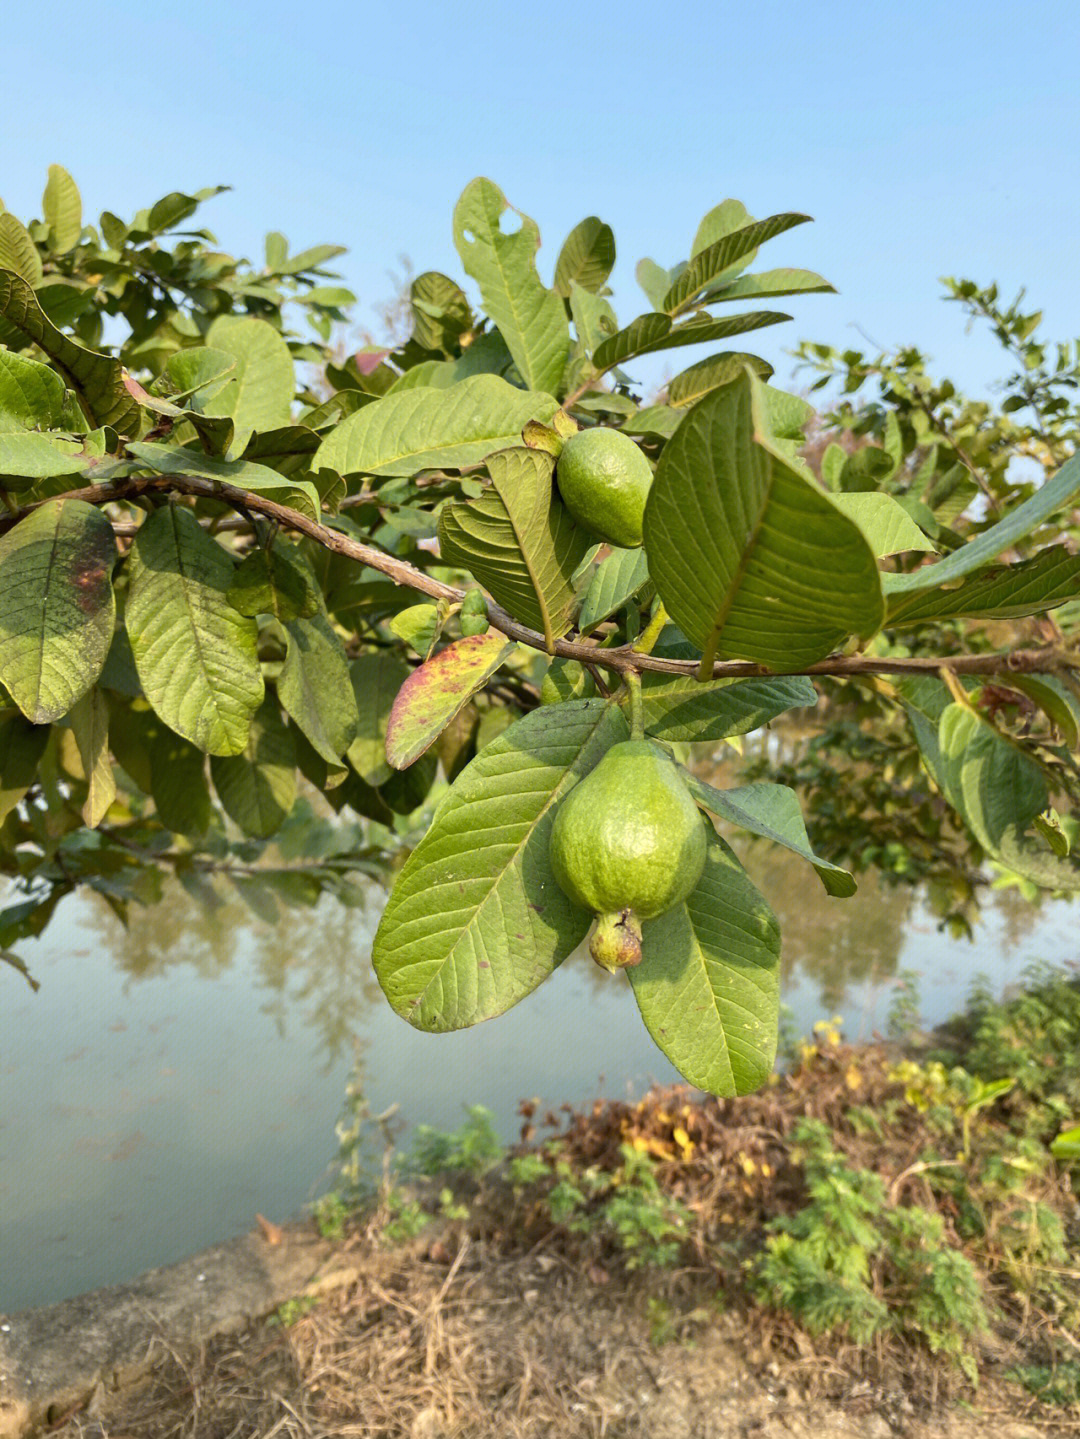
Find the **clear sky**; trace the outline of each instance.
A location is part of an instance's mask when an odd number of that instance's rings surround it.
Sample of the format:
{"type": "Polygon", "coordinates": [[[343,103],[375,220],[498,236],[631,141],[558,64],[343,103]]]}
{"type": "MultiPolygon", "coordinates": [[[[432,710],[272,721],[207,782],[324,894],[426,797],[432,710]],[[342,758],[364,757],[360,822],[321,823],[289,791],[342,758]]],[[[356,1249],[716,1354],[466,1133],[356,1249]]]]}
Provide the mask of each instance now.
{"type": "Polygon", "coordinates": [[[183,5],[55,0],[50,5],[7,7],[0,39],[0,197],[22,219],[38,214],[47,164],[58,160],[75,175],[92,218],[104,207],[126,215],[168,191],[226,182],[235,188],[204,211],[224,248],[259,256],[264,231],[280,227],[296,249],[325,240],[350,246],[340,265],[362,302],[362,319],[390,295],[396,258],[462,276],[451,238],[451,207],[469,178],[486,173],[542,228],[541,273],[549,278],[562,237],[584,215],[595,212],[614,227],[618,246],[614,302],[623,324],[648,307],[632,273],[643,254],[669,265],[686,256],[699,217],[723,197],[736,196],[757,216],[794,208],[817,220],[771,242],[757,263],[819,269],[841,293],[779,302],[796,322],[749,339],[788,376],[784,350],[801,337],[858,345],[857,325],[884,346],[910,341],[931,350],[943,370],[976,391],[1000,371],[991,341],[966,333],[962,313],[939,299],[941,274],[997,281],[1008,294],[1025,283],[1052,339],[1080,334],[1080,79],[1080,10],[1074,0],[892,4],[755,0],[751,3],[520,4],[329,0],[318,6],[188,0],[183,5]]]}

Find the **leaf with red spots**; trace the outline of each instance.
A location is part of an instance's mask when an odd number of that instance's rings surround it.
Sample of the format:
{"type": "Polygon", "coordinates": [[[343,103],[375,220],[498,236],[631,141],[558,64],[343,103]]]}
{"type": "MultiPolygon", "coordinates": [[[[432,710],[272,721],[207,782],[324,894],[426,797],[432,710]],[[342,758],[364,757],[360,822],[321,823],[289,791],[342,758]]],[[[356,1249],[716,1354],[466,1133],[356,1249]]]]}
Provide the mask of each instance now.
{"type": "Polygon", "coordinates": [[[42,504],[0,539],[0,679],[26,717],[32,724],[48,724],[64,716],[95,683],[104,664],[112,637],[116,611],[110,573],[116,558],[115,538],[108,520],[96,508],[84,502],[61,497],[42,504]]]}
{"type": "Polygon", "coordinates": [[[451,644],[413,671],[401,688],[392,706],[386,732],[386,755],[391,767],[402,769],[412,763],[429,748],[465,705],[507,659],[515,647],[501,633],[490,631],[484,634],[466,637],[451,644]]]}

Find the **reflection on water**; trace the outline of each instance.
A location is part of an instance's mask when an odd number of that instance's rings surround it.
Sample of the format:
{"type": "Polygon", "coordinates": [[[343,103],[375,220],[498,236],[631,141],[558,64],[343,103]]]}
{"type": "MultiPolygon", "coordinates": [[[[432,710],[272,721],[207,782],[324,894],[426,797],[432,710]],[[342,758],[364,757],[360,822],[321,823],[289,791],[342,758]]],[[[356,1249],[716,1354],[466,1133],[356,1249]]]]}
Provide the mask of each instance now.
{"type": "MultiPolygon", "coordinates": [[[[332,900],[286,913],[274,928],[254,918],[237,897],[208,912],[174,884],[161,906],[133,912],[127,930],[95,895],[70,897],[42,939],[21,947],[43,987],[36,996],[7,972],[0,979],[0,1307],[9,1311],[124,1278],[250,1228],[257,1210],[278,1221],[300,1211],[324,1182],[346,1080],[359,1055],[368,1102],[376,1112],[396,1103],[405,1122],[455,1126],[467,1101],[487,1104],[506,1138],[517,1133],[517,1100],[536,1096],[544,1105],[629,1094],[676,1077],[643,1031],[629,986],[577,954],[530,999],[496,1021],[453,1035],[419,1035],[389,1010],[373,978],[368,955],[383,896],[373,885],[367,911],[344,909],[332,900]]],[[[782,994],[804,1032],[823,1014],[842,1013],[853,1039],[883,1027],[899,969],[921,973],[924,1020],[933,1023],[959,1007],[974,975],[984,972],[996,990],[1016,981],[1032,959],[1071,960],[1073,913],[1063,902],[1032,909],[1010,891],[994,897],[971,945],[941,935],[915,893],[865,879],[851,901],[829,900],[809,867],[785,851],[744,845],[748,867],[778,913],[784,938],[782,994]]]]}

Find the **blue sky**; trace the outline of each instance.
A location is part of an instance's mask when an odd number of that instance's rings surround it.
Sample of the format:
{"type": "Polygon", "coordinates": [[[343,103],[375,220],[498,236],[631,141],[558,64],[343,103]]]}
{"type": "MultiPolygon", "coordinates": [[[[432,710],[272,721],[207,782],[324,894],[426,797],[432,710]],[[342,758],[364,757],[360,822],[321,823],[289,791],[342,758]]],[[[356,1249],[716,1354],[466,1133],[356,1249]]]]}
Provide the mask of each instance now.
{"type": "MultiPolygon", "coordinates": [[[[1024,283],[1052,338],[1080,334],[1080,272],[1075,255],[1080,216],[1080,93],[1076,80],[1080,11],[1073,3],[852,4],[756,0],[756,4],[579,4],[450,6],[422,0],[376,5],[327,0],[322,6],[108,3],[96,7],[56,0],[48,8],[8,7],[0,56],[5,122],[0,138],[0,197],[23,219],[38,213],[47,164],[58,160],[75,174],[91,217],[105,207],[128,214],[166,191],[223,182],[235,186],[204,212],[225,248],[258,256],[266,229],[282,228],[296,249],[325,239],[350,246],[341,266],[360,298],[362,319],[390,294],[396,258],[462,275],[450,238],[452,205],[469,178],[486,173],[542,228],[541,272],[549,278],[563,235],[583,215],[597,213],[614,227],[618,246],[614,303],[623,323],[648,307],[633,278],[634,264],[645,254],[669,266],[685,256],[699,217],[720,199],[735,195],[757,216],[794,208],[816,219],[770,243],[758,264],[792,264],[824,272],[841,293],[780,302],[796,323],[762,333],[753,347],[790,375],[784,350],[801,337],[861,345],[856,325],[882,344],[921,343],[959,382],[977,391],[1001,371],[992,342],[966,333],[962,313],[939,299],[943,273],[997,281],[1007,295],[1024,283]]],[[[676,369],[697,356],[682,350],[676,369]]]]}

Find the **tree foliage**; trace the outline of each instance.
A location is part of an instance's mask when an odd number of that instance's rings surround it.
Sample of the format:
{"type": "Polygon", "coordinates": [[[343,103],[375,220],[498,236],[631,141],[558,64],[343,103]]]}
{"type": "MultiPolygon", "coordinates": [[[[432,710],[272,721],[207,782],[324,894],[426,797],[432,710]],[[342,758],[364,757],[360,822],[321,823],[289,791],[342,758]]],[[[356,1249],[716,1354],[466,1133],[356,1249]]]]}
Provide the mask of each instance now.
{"type": "MultiPolygon", "coordinates": [[[[818,701],[814,682],[855,695],[856,719],[870,736],[910,731],[926,786],[979,854],[1051,888],[1076,888],[1071,819],[1052,806],[1080,799],[1073,756],[1080,713],[1066,626],[1039,619],[1029,647],[995,644],[988,622],[1067,611],[1080,595],[1069,524],[1080,481],[1073,411],[1060,398],[1077,380],[1073,357],[1037,347],[1032,319],[961,283],[956,298],[988,307],[1023,372],[996,418],[929,380],[917,353],[872,362],[812,346],[803,355],[850,396],[827,419],[841,437],[808,463],[809,404],[770,385],[765,361],[733,348],[694,359],[648,407],[632,371],[639,356],[732,340],[789,318],[760,304],[832,287],[807,270],[751,270],[761,247],[808,218],[791,212],[756,220],[731,199],[706,214],[683,262],[637,266],[649,309],[621,323],[610,304],[615,235],[594,215],[573,228],[545,279],[535,220],[506,227],[507,197],[487,178],[468,185],[452,217],[463,279],[426,271],[410,284],[411,334],[402,344],[340,352],[353,297],[329,267],[342,247],[322,244],[292,254],[283,234],[268,234],[261,264],[224,254],[200,217],[214,190],[168,195],[126,222],[110,211],[85,224],[76,184],[54,165],[36,221],[0,214],[0,773],[0,868],[17,891],[0,915],[0,955],[42,930],[62,895],[88,884],[118,912],[156,898],[166,871],[206,897],[230,882],[262,916],[332,891],[349,904],[407,848],[374,945],[374,970],[394,1009],[424,1030],[453,1029],[500,1014],[548,978],[587,933],[591,919],[558,889],[547,853],[556,808],[612,745],[634,734],[671,746],[736,737],[818,701]],[[558,497],[558,454],[569,435],[600,422],[635,438],[655,470],[640,550],[613,550],[577,525],[558,497]],[[356,828],[345,849],[314,823],[299,847],[289,814],[312,797],[356,828]],[[1001,721],[1000,690],[1043,719],[1024,735],[1001,721]],[[1012,471],[1017,456],[1036,460],[1038,484],[1012,471]]],[[[687,901],[647,923],[632,990],[655,1042],[699,1086],[732,1095],[760,1085],[775,1056],[779,936],[773,914],[709,819],[706,871],[687,901]]],[[[704,813],[803,855],[833,896],[851,894],[855,882],[777,777],[721,792],[686,776],[704,813]]]]}

